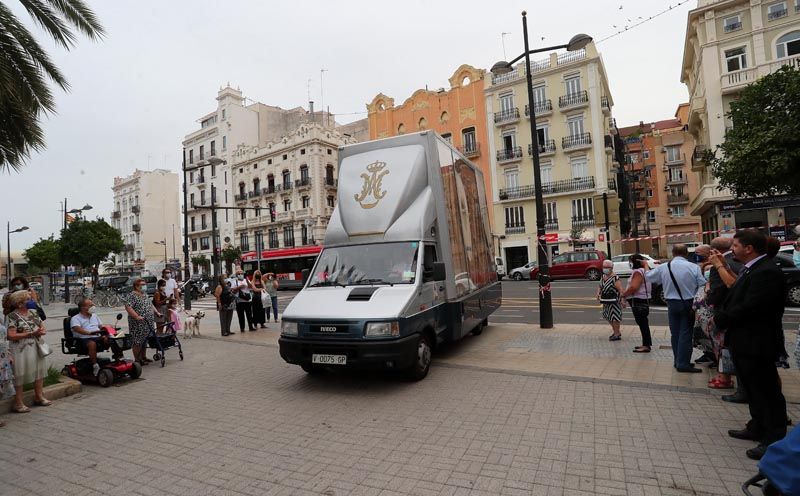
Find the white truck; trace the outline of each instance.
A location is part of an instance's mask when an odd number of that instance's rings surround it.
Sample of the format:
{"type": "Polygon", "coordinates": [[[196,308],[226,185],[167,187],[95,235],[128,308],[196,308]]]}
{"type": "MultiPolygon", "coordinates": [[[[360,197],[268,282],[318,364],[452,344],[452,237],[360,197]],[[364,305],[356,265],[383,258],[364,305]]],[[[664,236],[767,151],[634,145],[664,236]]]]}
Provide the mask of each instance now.
{"type": "Polygon", "coordinates": [[[323,248],[302,289],[284,311],[279,342],[280,353],[286,362],[300,365],[307,373],[316,373],[328,367],[359,367],[403,370],[411,379],[419,380],[427,376],[433,350],[443,342],[457,340],[470,333],[479,334],[487,324],[489,315],[501,305],[502,294],[495,267],[482,172],[433,131],[424,132],[346,146],[339,151],[338,200],[328,226],[323,248]]]}

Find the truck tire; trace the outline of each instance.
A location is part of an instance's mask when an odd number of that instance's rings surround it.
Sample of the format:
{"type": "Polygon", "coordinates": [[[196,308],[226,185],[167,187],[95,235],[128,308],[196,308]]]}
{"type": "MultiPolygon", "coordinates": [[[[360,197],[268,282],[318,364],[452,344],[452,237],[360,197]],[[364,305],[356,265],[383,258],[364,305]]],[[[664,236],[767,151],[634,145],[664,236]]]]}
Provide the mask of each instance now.
{"type": "Polygon", "coordinates": [[[430,367],[432,351],[431,339],[429,335],[425,333],[422,333],[419,338],[414,363],[406,372],[406,375],[409,380],[416,381],[424,379],[427,375],[430,367]]]}

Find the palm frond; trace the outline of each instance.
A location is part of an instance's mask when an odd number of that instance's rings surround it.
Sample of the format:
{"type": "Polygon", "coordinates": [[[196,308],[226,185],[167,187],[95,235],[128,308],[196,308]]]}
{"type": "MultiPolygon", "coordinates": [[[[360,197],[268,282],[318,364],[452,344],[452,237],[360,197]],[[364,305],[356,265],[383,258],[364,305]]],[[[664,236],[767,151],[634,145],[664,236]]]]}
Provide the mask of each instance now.
{"type": "Polygon", "coordinates": [[[73,47],[75,43],[75,36],[71,30],[53,10],[48,4],[40,0],[18,0],[29,13],[35,22],[51,35],[58,44],[67,49],[73,47]]]}
{"type": "Polygon", "coordinates": [[[96,40],[105,36],[105,30],[92,10],[81,0],[46,0],[57,10],[71,23],[76,27],[86,36],[92,40],[96,40]]]}

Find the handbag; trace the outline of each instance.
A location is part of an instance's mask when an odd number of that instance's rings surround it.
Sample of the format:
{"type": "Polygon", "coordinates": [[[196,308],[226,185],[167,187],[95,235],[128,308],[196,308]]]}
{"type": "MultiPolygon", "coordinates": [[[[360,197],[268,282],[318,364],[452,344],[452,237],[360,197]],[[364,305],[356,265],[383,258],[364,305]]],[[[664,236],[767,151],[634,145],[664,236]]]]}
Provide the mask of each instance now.
{"type": "Polygon", "coordinates": [[[43,340],[38,337],[35,338],[36,344],[37,352],[40,358],[44,358],[50,355],[53,351],[49,344],[43,340]]]}
{"type": "Polygon", "coordinates": [[[261,299],[262,305],[265,309],[266,308],[271,304],[271,300],[270,296],[266,291],[262,291],[261,294],[261,299]]]}

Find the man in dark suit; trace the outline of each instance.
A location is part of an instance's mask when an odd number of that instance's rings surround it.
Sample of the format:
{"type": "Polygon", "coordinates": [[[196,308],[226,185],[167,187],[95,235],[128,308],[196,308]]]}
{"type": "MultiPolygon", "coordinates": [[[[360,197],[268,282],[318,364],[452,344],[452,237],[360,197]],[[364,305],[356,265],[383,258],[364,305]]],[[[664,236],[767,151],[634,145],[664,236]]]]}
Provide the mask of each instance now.
{"type": "MultiPolygon", "coordinates": [[[[729,430],[729,435],[734,438],[751,440],[759,442],[758,447],[747,450],[746,455],[752,459],[761,459],[768,445],[785,437],[787,421],[786,405],[775,363],[782,347],[778,340],[782,333],[782,319],[784,311],[785,280],[781,271],[766,254],[767,240],[763,234],[755,230],[742,230],[734,236],[732,248],[736,260],[743,265],[736,281],[715,313],[715,323],[726,330],[726,345],[730,349],[739,380],[748,396],[751,419],[743,430],[729,430]]],[[[726,270],[724,258],[716,251],[711,261],[718,270],[726,270]]]]}

